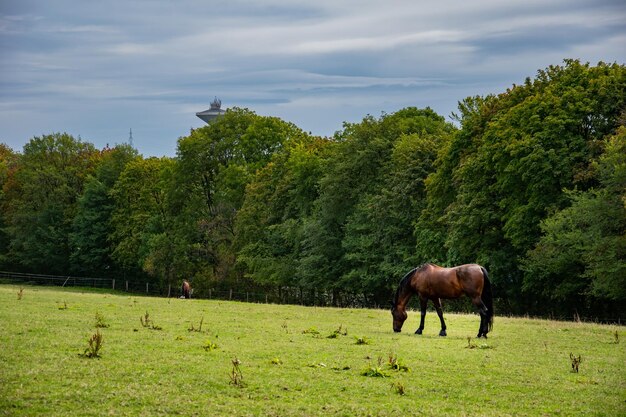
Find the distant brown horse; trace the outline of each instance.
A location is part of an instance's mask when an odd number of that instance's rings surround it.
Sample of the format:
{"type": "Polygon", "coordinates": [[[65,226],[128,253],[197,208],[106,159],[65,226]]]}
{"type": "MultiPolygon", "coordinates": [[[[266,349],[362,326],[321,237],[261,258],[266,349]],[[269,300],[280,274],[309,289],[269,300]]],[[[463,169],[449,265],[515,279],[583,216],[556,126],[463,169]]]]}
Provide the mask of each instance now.
{"type": "Polygon", "coordinates": [[[477,337],[487,337],[487,333],[492,330],[494,313],[491,286],[486,269],[478,264],[468,264],[450,268],[442,267],[428,263],[411,271],[402,278],[392,303],[393,331],[400,332],[403,324],[407,317],[406,306],[411,298],[415,293],[419,296],[421,311],[421,318],[420,325],[415,334],[422,334],[428,300],[433,302],[441,323],[440,336],[446,336],[446,329],[441,304],[441,299],[456,299],[466,294],[477,308],[481,318],[480,326],[477,337]]]}
{"type": "Polygon", "coordinates": [[[191,288],[190,284],[187,280],[183,280],[183,282],[181,288],[182,296],[181,298],[189,299],[190,298],[191,288]]]}

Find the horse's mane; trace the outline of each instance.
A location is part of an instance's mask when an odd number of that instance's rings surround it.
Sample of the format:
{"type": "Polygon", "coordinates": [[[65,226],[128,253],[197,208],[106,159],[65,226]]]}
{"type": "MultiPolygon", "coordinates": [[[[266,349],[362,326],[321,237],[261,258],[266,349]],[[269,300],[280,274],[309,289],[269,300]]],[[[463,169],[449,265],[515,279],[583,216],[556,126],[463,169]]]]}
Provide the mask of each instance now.
{"type": "Polygon", "coordinates": [[[427,262],[418,267],[414,268],[405,275],[401,280],[394,296],[393,303],[394,307],[397,304],[400,293],[403,289],[409,285],[411,278],[415,272],[424,270],[429,266],[434,264],[427,262]]]}

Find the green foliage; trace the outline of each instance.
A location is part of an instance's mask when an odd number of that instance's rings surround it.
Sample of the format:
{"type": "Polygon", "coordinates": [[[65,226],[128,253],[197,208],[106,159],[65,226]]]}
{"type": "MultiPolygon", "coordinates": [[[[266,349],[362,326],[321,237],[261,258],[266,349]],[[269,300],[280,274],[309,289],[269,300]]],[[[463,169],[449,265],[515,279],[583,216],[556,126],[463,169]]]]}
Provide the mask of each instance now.
{"type": "MultiPolygon", "coordinates": [[[[552,255],[568,256],[573,262],[567,261],[573,268],[565,274],[563,269],[547,271],[538,277],[533,276],[543,266],[537,261],[532,273],[521,273],[520,260],[542,239],[542,221],[552,214],[564,210],[570,203],[572,194],[564,191],[568,189],[586,193],[599,184],[592,163],[602,154],[603,145],[618,126],[621,114],[626,105],[626,70],[624,66],[599,63],[596,67],[569,60],[562,66],[555,66],[539,71],[535,80],[527,79],[523,85],[516,86],[497,96],[467,98],[460,105],[461,129],[437,160],[437,171],[426,180],[427,205],[416,225],[418,241],[418,255],[429,256],[447,264],[478,262],[486,266],[493,278],[494,288],[498,297],[506,297],[519,312],[542,305],[524,302],[531,297],[516,297],[524,286],[528,293],[535,295],[543,294],[545,288],[557,288],[556,293],[574,294],[587,287],[572,252],[557,254],[558,250],[549,252],[537,249],[547,261],[561,264],[552,255]],[[560,288],[552,278],[556,277],[573,282],[560,288]],[[546,283],[534,289],[534,280],[546,283]]],[[[601,263],[620,273],[619,255],[609,255],[601,263]]],[[[620,252],[621,243],[606,240],[603,244],[609,253],[620,252]]],[[[602,214],[600,219],[611,219],[612,215],[602,214]]]]}
{"type": "Polygon", "coordinates": [[[112,195],[112,190],[126,164],[137,157],[137,151],[126,145],[119,145],[112,149],[107,148],[101,152],[100,160],[93,175],[87,178],[83,192],[77,202],[77,212],[73,220],[70,241],[72,252],[70,257],[72,273],[81,275],[110,276],[119,270],[112,259],[112,248],[110,242],[111,219],[115,208],[115,201],[112,195]]]}
{"type": "MultiPolygon", "coordinates": [[[[108,328],[109,326],[104,317],[101,313],[97,312],[95,314],[95,327],[98,328],[108,328]]],[[[67,309],[67,305],[65,302],[65,309],[67,309]]]]}
{"type": "Polygon", "coordinates": [[[218,345],[214,343],[209,340],[207,340],[202,347],[205,351],[210,352],[214,351],[214,350],[218,349],[218,345]]]}
{"type": "Polygon", "coordinates": [[[355,343],[358,345],[367,345],[371,344],[371,339],[365,336],[363,336],[359,337],[355,336],[355,343]]]}
{"type": "Polygon", "coordinates": [[[572,202],[570,206],[553,214],[542,222],[543,235],[536,247],[530,251],[523,265],[525,272],[524,289],[529,292],[537,292],[548,298],[563,301],[577,300],[580,296],[586,294],[599,299],[626,300],[626,204],[626,128],[622,127],[617,134],[607,141],[605,151],[592,166],[599,181],[599,187],[584,192],[572,191],[566,194],[572,202]]]}
{"type": "Polygon", "coordinates": [[[16,167],[4,186],[5,205],[3,205],[7,236],[9,240],[8,251],[9,263],[25,268],[32,272],[66,274],[70,267],[71,246],[69,238],[78,200],[83,191],[85,180],[93,171],[97,157],[97,153],[92,145],[75,139],[71,135],[58,133],[33,138],[25,145],[16,167]]]}

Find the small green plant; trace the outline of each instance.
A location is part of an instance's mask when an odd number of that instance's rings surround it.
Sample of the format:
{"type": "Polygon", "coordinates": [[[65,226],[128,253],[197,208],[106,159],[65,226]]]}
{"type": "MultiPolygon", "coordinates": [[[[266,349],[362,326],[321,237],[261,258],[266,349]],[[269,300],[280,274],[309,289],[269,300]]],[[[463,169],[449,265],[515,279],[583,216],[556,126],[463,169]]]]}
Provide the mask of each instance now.
{"type": "Polygon", "coordinates": [[[406,372],[410,372],[410,368],[399,360],[396,355],[392,353],[393,354],[389,354],[387,366],[392,370],[406,372]]]}
{"type": "Polygon", "coordinates": [[[355,335],[356,344],[359,345],[367,345],[371,344],[371,340],[365,336],[360,337],[356,337],[355,335]]]}
{"type": "Polygon", "coordinates": [[[320,332],[314,327],[309,327],[311,328],[302,331],[302,334],[310,334],[314,336],[319,336],[320,332]]]}
{"type": "Polygon", "coordinates": [[[619,344],[619,332],[616,330],[614,333],[614,339],[613,343],[615,344],[619,344]]]}
{"type": "Polygon", "coordinates": [[[58,306],[58,309],[61,310],[67,310],[69,308],[66,301],[64,301],[63,305],[58,306]]]}
{"type": "Polygon", "coordinates": [[[103,343],[103,336],[97,328],[95,335],[94,333],[88,340],[88,346],[84,352],[81,356],[89,358],[99,358],[103,343]]]}
{"type": "Polygon", "coordinates": [[[235,386],[239,388],[243,388],[245,386],[243,380],[243,375],[240,366],[241,362],[237,357],[231,360],[233,367],[231,373],[229,374],[230,380],[229,384],[235,386]]]}
{"type": "Polygon", "coordinates": [[[399,382],[394,382],[392,385],[392,387],[397,394],[400,395],[405,395],[406,391],[405,386],[403,383],[398,381],[399,382]]]}
{"type": "Polygon", "coordinates": [[[344,329],[342,324],[337,329],[332,332],[327,338],[331,338],[332,339],[337,338],[340,336],[347,336],[348,334],[347,329],[344,329]]]}
{"type": "Polygon", "coordinates": [[[368,367],[363,371],[362,371],[361,375],[371,377],[381,377],[385,378],[390,376],[383,370],[383,359],[380,355],[377,360],[377,365],[371,365],[371,360],[368,367]]]}
{"type": "Polygon", "coordinates": [[[96,312],[95,315],[95,322],[96,320],[95,327],[98,328],[108,328],[109,326],[109,324],[107,324],[103,315],[98,312],[96,312]]]}
{"type": "Polygon", "coordinates": [[[577,357],[571,353],[570,352],[570,356],[571,362],[572,372],[578,373],[579,369],[579,366],[582,361],[581,355],[578,355],[577,357]]]}
{"type": "Polygon", "coordinates": [[[208,352],[218,349],[218,345],[214,343],[209,340],[207,340],[203,346],[203,349],[208,352]]]}
{"type": "Polygon", "coordinates": [[[23,294],[23,289],[21,286],[19,290],[17,293],[17,298],[18,300],[22,300],[23,294]]]}
{"type": "Polygon", "coordinates": [[[271,363],[271,364],[276,365],[282,365],[283,363],[281,359],[276,357],[277,358],[272,358],[271,363]]]}
{"type": "Polygon", "coordinates": [[[191,323],[189,329],[188,327],[188,331],[192,332],[202,332],[203,317],[202,317],[199,323],[198,328],[195,328],[193,324],[194,323],[191,323]]]}

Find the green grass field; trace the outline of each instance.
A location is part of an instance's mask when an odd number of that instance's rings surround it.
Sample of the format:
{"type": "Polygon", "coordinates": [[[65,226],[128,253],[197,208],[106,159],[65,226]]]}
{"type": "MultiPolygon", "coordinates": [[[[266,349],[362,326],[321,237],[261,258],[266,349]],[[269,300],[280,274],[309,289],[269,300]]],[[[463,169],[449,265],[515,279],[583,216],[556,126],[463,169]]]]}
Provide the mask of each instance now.
{"type": "Polygon", "coordinates": [[[474,340],[479,320],[477,315],[446,314],[448,337],[438,337],[439,323],[435,313],[428,313],[424,336],[415,336],[419,314],[411,311],[402,334],[392,333],[390,311],[357,309],[317,308],[218,301],[151,298],[74,289],[24,287],[20,300],[16,285],[0,285],[0,415],[81,416],[248,416],[366,415],[379,416],[449,415],[454,416],[593,415],[626,416],[626,328],[618,326],[500,317],[496,315],[493,332],[488,340],[474,340]],[[95,333],[98,315],[104,342],[98,359],[83,357],[90,337],[95,333]],[[570,353],[583,357],[578,374],[572,371],[570,353]],[[149,326],[144,328],[140,319],[149,313],[149,326]],[[389,356],[396,358],[396,370],[389,367],[389,356]],[[235,358],[241,373],[233,375],[235,358]]]}

